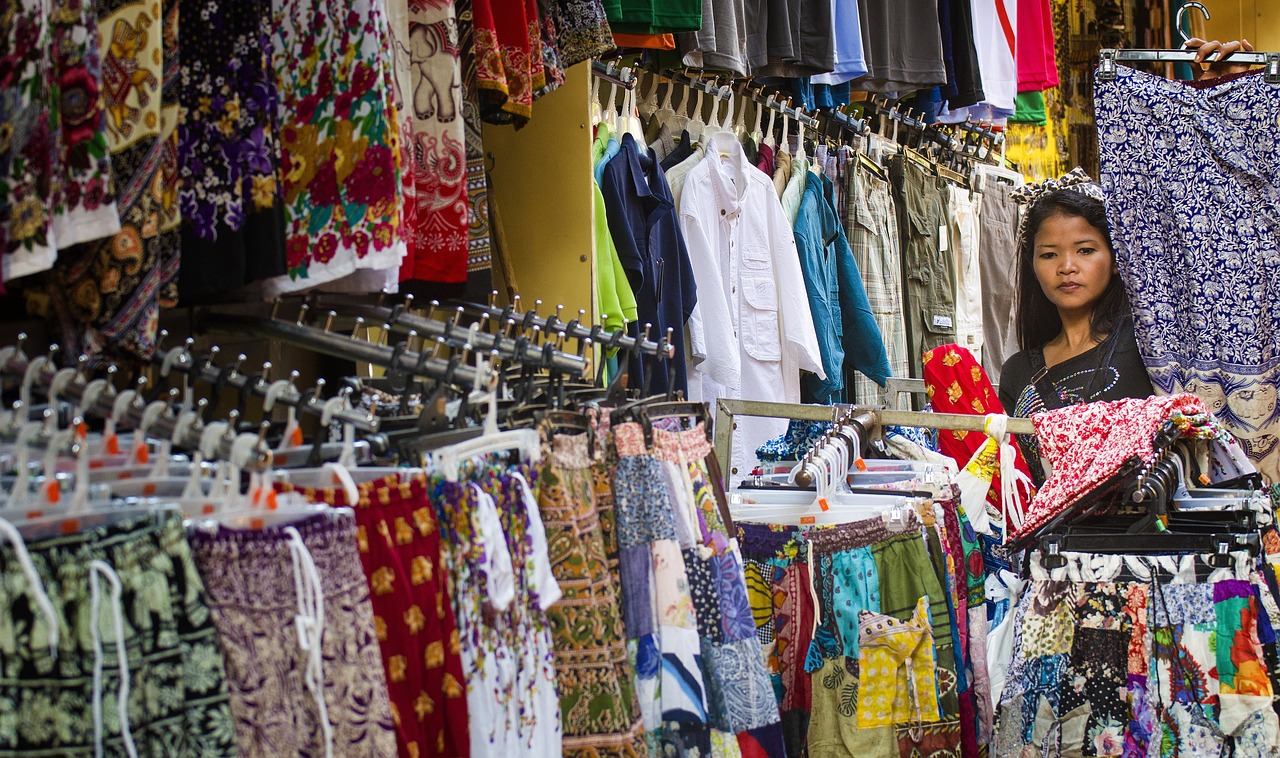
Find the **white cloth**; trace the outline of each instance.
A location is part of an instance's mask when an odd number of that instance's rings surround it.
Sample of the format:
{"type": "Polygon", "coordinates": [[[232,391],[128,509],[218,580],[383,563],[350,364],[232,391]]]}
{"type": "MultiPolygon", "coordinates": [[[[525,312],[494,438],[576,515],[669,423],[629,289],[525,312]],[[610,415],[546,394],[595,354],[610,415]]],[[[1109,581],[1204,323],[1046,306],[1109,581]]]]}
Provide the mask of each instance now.
{"type": "Polygon", "coordinates": [[[951,251],[955,261],[957,290],[956,295],[956,343],[968,349],[976,361],[981,364],[984,338],[983,325],[983,306],[978,246],[979,232],[978,204],[980,197],[961,187],[949,184],[948,188],[951,210],[951,251]]]}
{"type": "MultiPolygon", "coordinates": [[[[710,403],[721,397],[799,403],[801,369],[825,377],[793,234],[770,179],[748,162],[744,150],[731,134],[721,132],[711,137],[705,158],[685,178],[679,217],[698,291],[698,304],[688,324],[695,363],[689,372],[690,397],[710,403]]],[[[730,461],[730,479],[735,482],[750,472],[757,446],[786,430],[786,420],[744,417],[738,420],[730,461]]]]}
{"type": "Polygon", "coordinates": [[[1017,75],[1015,59],[1017,18],[1017,0],[972,0],[972,23],[985,100],[976,105],[951,111],[945,110],[938,120],[944,122],[963,122],[967,117],[979,121],[998,121],[1014,115],[1017,90],[1017,75]]]}
{"type": "Polygon", "coordinates": [[[987,601],[997,602],[1001,600],[1008,600],[1007,609],[999,625],[991,630],[988,637],[987,664],[990,683],[991,703],[996,706],[1000,703],[1007,676],[1007,672],[1013,656],[1014,626],[1016,611],[1022,592],[1026,585],[1015,573],[1000,569],[996,574],[988,575],[985,584],[987,601]]]}

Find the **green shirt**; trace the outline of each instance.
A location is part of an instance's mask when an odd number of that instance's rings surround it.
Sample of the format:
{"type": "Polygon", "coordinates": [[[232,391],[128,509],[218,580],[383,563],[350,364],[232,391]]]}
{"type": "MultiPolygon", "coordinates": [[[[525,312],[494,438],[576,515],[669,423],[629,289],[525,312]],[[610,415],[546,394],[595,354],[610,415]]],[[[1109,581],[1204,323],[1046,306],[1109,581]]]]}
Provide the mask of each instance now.
{"type": "MultiPolygon", "coordinates": [[[[592,185],[593,201],[593,233],[595,248],[597,275],[597,297],[602,326],[611,331],[623,329],[626,322],[637,319],[637,304],[623,268],[608,226],[605,202],[599,186],[593,181],[592,185]]],[[[592,147],[593,168],[602,158],[611,135],[607,125],[601,124],[592,147]]]]}

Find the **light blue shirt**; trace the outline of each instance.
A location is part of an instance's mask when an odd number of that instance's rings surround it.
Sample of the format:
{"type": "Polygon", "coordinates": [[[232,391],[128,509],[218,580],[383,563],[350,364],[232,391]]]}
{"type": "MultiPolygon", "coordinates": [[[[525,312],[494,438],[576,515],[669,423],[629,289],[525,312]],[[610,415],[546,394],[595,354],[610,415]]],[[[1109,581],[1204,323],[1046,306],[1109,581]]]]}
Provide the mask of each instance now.
{"type": "Polygon", "coordinates": [[[831,73],[811,77],[812,84],[837,85],[865,75],[868,71],[863,48],[858,4],[857,0],[832,0],[832,20],[835,37],[835,68],[831,73]]]}

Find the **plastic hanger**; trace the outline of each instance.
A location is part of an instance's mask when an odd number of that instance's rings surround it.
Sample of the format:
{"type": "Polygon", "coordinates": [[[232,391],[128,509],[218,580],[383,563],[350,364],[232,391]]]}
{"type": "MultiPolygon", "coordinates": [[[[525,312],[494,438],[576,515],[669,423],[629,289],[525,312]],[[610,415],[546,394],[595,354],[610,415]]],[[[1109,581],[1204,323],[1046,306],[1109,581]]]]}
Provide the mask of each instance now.
{"type": "Polygon", "coordinates": [[[638,107],[638,111],[645,120],[651,119],[658,109],[657,91],[658,87],[658,77],[652,73],[647,76],[648,84],[647,93],[639,100],[638,107]]]}
{"type": "MultiPolygon", "coordinates": [[[[773,94],[770,94],[767,99],[765,107],[769,112],[769,119],[767,131],[764,134],[762,144],[767,144],[772,148],[776,148],[775,133],[775,120],[777,115],[776,104],[773,94]]],[[[761,110],[757,110],[757,115],[759,118],[761,110]]],[[[758,130],[758,117],[757,124],[757,132],[758,130]]]]}
{"type": "MultiPolygon", "coordinates": [[[[706,124],[703,119],[704,90],[700,88],[696,90],[696,102],[694,106],[693,111],[687,123],[685,124],[684,129],[689,132],[690,136],[695,143],[700,142],[702,134],[706,124]]],[[[700,75],[698,80],[700,85],[701,81],[700,75]]]]}
{"type": "Polygon", "coordinates": [[[481,437],[437,449],[431,454],[435,467],[447,480],[456,482],[459,477],[461,462],[477,456],[514,449],[534,464],[541,461],[541,446],[538,431],[531,429],[520,429],[508,431],[500,431],[497,424],[497,398],[496,391],[497,379],[488,361],[476,355],[476,381],[469,400],[474,403],[487,402],[488,408],[483,425],[484,431],[481,437]],[[483,376],[489,376],[489,386],[482,391],[480,384],[483,376]]]}
{"type": "Polygon", "coordinates": [[[783,121],[781,139],[778,149],[782,152],[791,155],[790,141],[789,138],[791,117],[784,109],[783,114],[783,121]]]}
{"type": "Polygon", "coordinates": [[[601,123],[603,119],[603,109],[599,97],[601,78],[593,76],[592,80],[590,102],[590,112],[591,122],[593,127],[601,123]]]}
{"type": "MultiPolygon", "coordinates": [[[[746,112],[746,107],[748,98],[744,96],[740,101],[738,107],[737,116],[734,122],[733,130],[740,139],[748,135],[745,122],[746,112]]],[[[730,105],[732,110],[732,91],[730,88],[730,105]]]]}

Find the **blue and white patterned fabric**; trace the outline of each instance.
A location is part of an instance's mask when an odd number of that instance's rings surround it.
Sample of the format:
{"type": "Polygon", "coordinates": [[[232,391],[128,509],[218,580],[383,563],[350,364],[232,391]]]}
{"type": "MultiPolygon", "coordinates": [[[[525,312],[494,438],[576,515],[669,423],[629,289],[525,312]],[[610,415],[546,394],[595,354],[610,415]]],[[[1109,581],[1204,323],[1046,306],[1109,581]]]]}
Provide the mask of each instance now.
{"type": "Polygon", "coordinates": [[[1134,309],[1136,340],[1154,385],[1165,393],[1192,391],[1237,436],[1260,471],[1272,481],[1280,479],[1277,390],[1280,374],[1280,86],[1265,83],[1258,73],[1197,87],[1121,66],[1115,81],[1095,81],[1095,106],[1098,123],[1102,181],[1117,262],[1134,309]]]}

